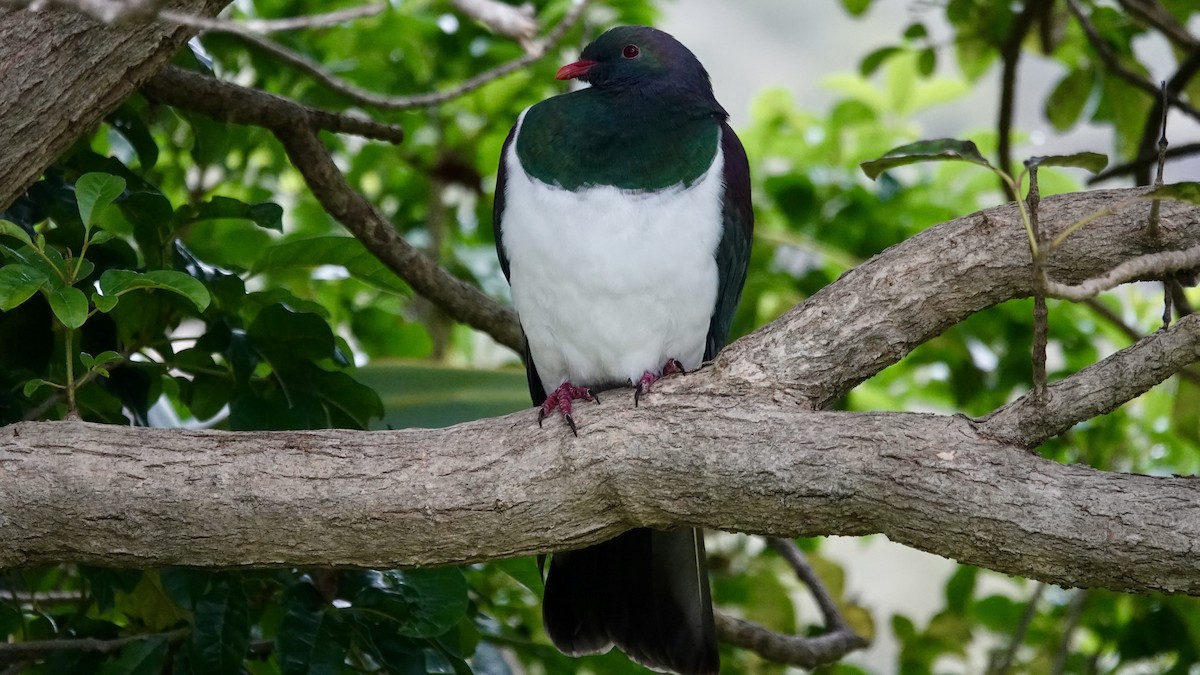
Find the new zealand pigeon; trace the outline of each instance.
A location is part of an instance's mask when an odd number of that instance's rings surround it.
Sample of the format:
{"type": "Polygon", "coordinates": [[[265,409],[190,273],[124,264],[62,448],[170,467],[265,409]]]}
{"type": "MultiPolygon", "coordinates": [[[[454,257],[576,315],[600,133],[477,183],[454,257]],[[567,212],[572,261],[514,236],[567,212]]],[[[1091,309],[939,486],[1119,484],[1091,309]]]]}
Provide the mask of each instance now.
{"type": "MultiPolygon", "coordinates": [[[[591,86],[535,104],[521,114],[503,146],[495,195],[494,228],[498,253],[526,339],[525,362],[532,399],[541,419],[557,410],[575,432],[572,404],[576,400],[595,401],[595,392],[617,386],[635,386],[634,401],[661,376],[695,369],[723,348],[746,275],[753,227],[747,157],[712,91],[708,73],[690,51],[667,33],[644,26],[623,26],[607,31],[584,49],[580,59],[559,69],[557,79],[581,79],[591,86]]],[[[604,652],[614,644],[636,661],[655,669],[691,674],[718,673],[719,665],[702,533],[691,528],[662,531],[636,528],[600,545],[552,555],[546,583],[542,618],[554,645],[569,655],[604,652]]]]}

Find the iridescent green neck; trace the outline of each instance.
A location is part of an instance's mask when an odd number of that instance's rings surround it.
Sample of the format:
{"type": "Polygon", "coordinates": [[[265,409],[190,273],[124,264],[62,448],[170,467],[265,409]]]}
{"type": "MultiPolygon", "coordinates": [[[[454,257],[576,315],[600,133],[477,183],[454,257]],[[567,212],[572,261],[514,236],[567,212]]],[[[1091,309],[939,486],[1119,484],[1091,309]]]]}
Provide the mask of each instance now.
{"type": "Polygon", "coordinates": [[[652,101],[635,93],[614,95],[589,88],[549,99],[532,107],[525,116],[516,145],[518,157],[525,170],[540,181],[574,191],[587,186],[608,185],[624,189],[653,191],[679,184],[689,185],[703,175],[712,164],[719,142],[719,119],[714,112],[682,101],[675,105],[661,100],[652,101]]]}

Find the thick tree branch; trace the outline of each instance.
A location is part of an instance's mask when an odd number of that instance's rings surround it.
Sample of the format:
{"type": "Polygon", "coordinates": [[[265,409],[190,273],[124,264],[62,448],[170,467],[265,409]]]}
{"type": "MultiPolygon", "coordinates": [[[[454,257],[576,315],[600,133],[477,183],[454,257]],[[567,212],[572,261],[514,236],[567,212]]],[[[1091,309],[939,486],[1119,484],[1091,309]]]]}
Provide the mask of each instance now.
{"type": "Polygon", "coordinates": [[[1200,361],[1200,316],[1191,315],[1166,328],[1141,339],[1136,343],[1081,371],[1049,385],[1046,401],[1037,401],[1033,396],[1025,396],[993,413],[980,427],[981,432],[1004,442],[1031,448],[1083,421],[1110,412],[1126,402],[1144,393],[1187,366],[1200,361]]]}
{"type": "MultiPolygon", "coordinates": [[[[6,208],[82,135],[89,134],[100,121],[165,64],[193,33],[191,29],[159,24],[104,25],[76,12],[50,9],[39,12],[0,9],[0,102],[0,108],[6,112],[0,119],[0,211],[6,208]]],[[[214,15],[226,4],[225,0],[177,0],[171,8],[196,15],[214,15]]]]}
{"type": "MultiPolygon", "coordinates": [[[[1034,289],[1028,241],[1015,204],[1007,204],[933,227],[865,262],[755,334],[754,338],[737,341],[718,356],[733,381],[724,386],[755,386],[777,382],[786,387],[778,394],[814,408],[823,408],[858,384],[970,315],[1009,299],[1031,297],[1034,289]]],[[[1135,201],[1116,212],[1100,217],[1070,237],[1047,262],[1048,275],[1055,283],[1076,284],[1104,274],[1129,259],[1151,253],[1184,250],[1200,244],[1200,209],[1178,202],[1163,202],[1160,218],[1161,236],[1152,240],[1143,231],[1150,203],[1135,201]]],[[[1046,239],[1052,239],[1080,218],[1128,201],[1142,191],[1126,189],[1078,193],[1042,198],[1039,208],[1039,222],[1046,239]]]]}
{"type": "MultiPolygon", "coordinates": [[[[1200,594],[1200,480],[1107,473],[1081,466],[1058,464],[986,438],[966,418],[910,413],[813,413],[757,395],[722,396],[685,394],[686,382],[636,408],[613,396],[581,422],[581,440],[558,427],[539,431],[530,411],[442,430],[242,433],[127,428],[74,422],[21,423],[4,429],[0,440],[0,521],[7,535],[0,543],[0,567],[65,562],[121,566],[197,565],[231,567],[255,565],[398,567],[455,564],[594,544],[632,526],[692,525],[781,536],[884,533],[893,540],[965,562],[1062,585],[1200,594]]],[[[680,379],[714,379],[715,368],[680,379]]]]}

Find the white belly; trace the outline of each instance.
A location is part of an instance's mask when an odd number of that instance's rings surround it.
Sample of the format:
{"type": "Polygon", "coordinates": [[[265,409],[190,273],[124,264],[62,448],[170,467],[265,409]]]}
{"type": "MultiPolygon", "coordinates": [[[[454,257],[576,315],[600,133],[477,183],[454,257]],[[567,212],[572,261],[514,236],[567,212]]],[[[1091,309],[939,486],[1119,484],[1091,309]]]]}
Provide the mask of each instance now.
{"type": "Polygon", "coordinates": [[[519,164],[514,137],[506,157],[506,199],[502,225],[503,244],[509,260],[513,300],[542,383],[548,394],[564,382],[600,388],[638,380],[647,371],[658,373],[669,358],[675,358],[689,371],[700,365],[719,284],[714,254],[722,233],[721,209],[723,162],[720,146],[707,173],[686,189],[680,186],[653,193],[632,192],[604,186],[573,192],[532,179],[519,164]]]}

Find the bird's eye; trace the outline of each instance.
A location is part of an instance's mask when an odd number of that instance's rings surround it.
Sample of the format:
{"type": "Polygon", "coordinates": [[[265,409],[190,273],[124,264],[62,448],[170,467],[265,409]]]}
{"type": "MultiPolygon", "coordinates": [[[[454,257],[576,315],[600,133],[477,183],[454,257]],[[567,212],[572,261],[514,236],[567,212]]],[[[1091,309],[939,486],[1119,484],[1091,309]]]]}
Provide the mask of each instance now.
{"type": "Polygon", "coordinates": [[[632,44],[627,44],[623,49],[622,53],[625,59],[632,59],[637,57],[640,53],[640,49],[636,45],[632,44]]]}

